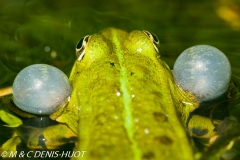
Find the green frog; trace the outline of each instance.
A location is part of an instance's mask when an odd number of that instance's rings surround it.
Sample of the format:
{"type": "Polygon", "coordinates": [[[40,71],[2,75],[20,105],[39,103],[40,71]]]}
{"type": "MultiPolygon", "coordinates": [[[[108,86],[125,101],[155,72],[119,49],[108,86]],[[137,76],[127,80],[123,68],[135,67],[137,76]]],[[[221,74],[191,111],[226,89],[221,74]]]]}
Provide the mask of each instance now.
{"type": "Polygon", "coordinates": [[[156,36],[147,31],[134,31],[130,33],[113,28],[108,28],[99,33],[87,36],[77,45],[77,52],[78,59],[74,65],[69,79],[73,87],[73,91],[68,105],[50,116],[56,120],[67,124],[78,136],[78,140],[75,150],[83,150],[87,151],[83,158],[88,159],[110,160],[115,159],[121,160],[126,159],[136,160],[145,159],[176,159],[189,160],[194,159],[194,153],[187,132],[185,125],[191,112],[198,107],[198,103],[194,95],[179,88],[174,81],[171,70],[160,58],[158,51],[158,40],[156,36]]]}
{"type": "Polygon", "coordinates": [[[71,73],[69,79],[73,89],[70,99],[54,113],[50,115],[51,118],[61,123],[61,124],[44,129],[38,130],[38,134],[35,134],[34,138],[30,137],[28,143],[28,147],[39,146],[38,136],[46,138],[45,146],[51,150],[51,142],[55,142],[63,137],[78,137],[74,151],[86,151],[83,157],[78,157],[78,159],[94,160],[94,159],[103,160],[124,160],[166,159],[177,160],[190,160],[197,159],[193,143],[188,134],[206,138],[215,135],[214,131],[215,125],[207,118],[199,116],[190,116],[191,112],[198,108],[199,104],[195,96],[188,92],[181,89],[175,82],[171,71],[164,61],[161,60],[158,48],[160,42],[155,35],[147,31],[133,31],[129,33],[115,28],[108,28],[98,33],[83,38],[78,44],[76,49],[77,59],[74,65],[71,73]]]}

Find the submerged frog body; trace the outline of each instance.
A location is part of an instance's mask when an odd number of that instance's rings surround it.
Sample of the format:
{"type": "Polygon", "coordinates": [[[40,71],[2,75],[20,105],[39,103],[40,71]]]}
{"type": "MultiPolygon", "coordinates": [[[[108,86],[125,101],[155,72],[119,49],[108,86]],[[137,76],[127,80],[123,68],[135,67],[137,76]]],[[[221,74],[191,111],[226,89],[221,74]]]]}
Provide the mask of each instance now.
{"type": "Polygon", "coordinates": [[[160,58],[158,51],[156,47],[157,41],[156,37],[147,31],[134,31],[130,33],[120,30],[112,28],[108,28],[99,33],[88,36],[78,43],[82,43],[77,45],[77,54],[81,57],[75,63],[70,78],[73,90],[69,104],[50,116],[58,121],[66,123],[74,132],[78,134],[78,141],[75,150],[85,150],[84,159],[89,159],[108,160],[117,159],[121,160],[126,159],[132,160],[149,159],[179,159],[189,160],[193,159],[193,151],[184,126],[191,111],[199,106],[193,95],[180,89],[174,82],[171,71],[165,63],[160,58]]]}

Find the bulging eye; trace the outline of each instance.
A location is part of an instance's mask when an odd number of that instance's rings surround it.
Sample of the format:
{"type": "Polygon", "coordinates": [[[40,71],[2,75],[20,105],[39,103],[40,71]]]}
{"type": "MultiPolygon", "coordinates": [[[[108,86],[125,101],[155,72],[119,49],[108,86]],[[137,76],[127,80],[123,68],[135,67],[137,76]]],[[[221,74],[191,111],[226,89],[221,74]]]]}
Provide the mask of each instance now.
{"type": "Polygon", "coordinates": [[[78,62],[79,61],[83,59],[81,58],[83,58],[85,53],[85,49],[90,38],[90,36],[88,35],[84,37],[77,43],[76,48],[76,54],[78,62]]]}
{"type": "Polygon", "coordinates": [[[227,58],[221,51],[214,47],[207,45],[197,45],[192,47],[191,47],[182,52],[182,53],[177,59],[174,65],[173,71],[173,75],[176,82],[183,90],[186,90],[192,93],[197,97],[200,102],[212,100],[222,95],[228,88],[231,76],[231,66],[227,58]]]}
{"type": "Polygon", "coordinates": [[[17,107],[27,112],[35,114],[44,115],[48,115],[56,111],[60,105],[64,103],[66,99],[70,96],[72,89],[69,81],[67,76],[60,70],[55,67],[45,64],[36,64],[27,67],[22,70],[16,77],[13,84],[13,101],[17,107]]]}
{"type": "Polygon", "coordinates": [[[152,33],[151,33],[148,31],[143,31],[150,39],[152,42],[157,53],[159,53],[158,46],[159,48],[159,43],[160,43],[156,35],[152,33]]]}

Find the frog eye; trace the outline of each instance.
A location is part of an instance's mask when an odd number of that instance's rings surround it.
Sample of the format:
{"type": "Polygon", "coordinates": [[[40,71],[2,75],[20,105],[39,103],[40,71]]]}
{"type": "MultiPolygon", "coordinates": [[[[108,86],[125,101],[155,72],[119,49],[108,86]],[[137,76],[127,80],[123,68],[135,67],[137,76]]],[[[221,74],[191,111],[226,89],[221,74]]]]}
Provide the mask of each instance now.
{"type": "Polygon", "coordinates": [[[82,60],[83,56],[84,58],[85,50],[86,46],[90,38],[90,36],[88,35],[84,37],[77,43],[76,48],[76,53],[77,59],[78,61],[82,60]]]}
{"type": "Polygon", "coordinates": [[[192,93],[197,97],[200,102],[212,100],[220,96],[227,90],[231,76],[231,67],[229,61],[225,55],[221,51],[214,47],[207,45],[199,45],[188,48],[184,51],[177,59],[174,65],[173,71],[173,75],[176,82],[183,90],[186,90],[192,93]]]}
{"type": "Polygon", "coordinates": [[[156,53],[159,53],[158,46],[159,48],[159,43],[160,43],[156,35],[152,33],[151,33],[148,31],[143,31],[150,39],[152,42],[156,51],[158,52],[156,53]]]}
{"type": "Polygon", "coordinates": [[[60,70],[55,67],[45,64],[36,64],[27,67],[22,70],[16,77],[13,84],[13,101],[17,107],[21,108],[20,109],[30,113],[42,115],[47,115],[52,113],[56,111],[60,105],[64,103],[66,99],[70,96],[72,88],[69,81],[67,76],[60,70]]]}

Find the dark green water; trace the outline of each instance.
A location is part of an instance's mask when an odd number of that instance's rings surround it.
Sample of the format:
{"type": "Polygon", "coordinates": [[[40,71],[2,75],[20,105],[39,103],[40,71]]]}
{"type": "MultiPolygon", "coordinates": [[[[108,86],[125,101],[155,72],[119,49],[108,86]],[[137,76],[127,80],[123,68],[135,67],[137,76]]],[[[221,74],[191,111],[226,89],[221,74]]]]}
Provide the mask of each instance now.
{"type": "Polygon", "coordinates": [[[22,0],[18,1],[8,0],[0,0],[0,35],[1,39],[0,50],[1,51],[0,58],[0,87],[9,86],[11,85],[16,74],[23,68],[31,64],[38,63],[47,63],[58,67],[68,74],[75,59],[75,46],[79,39],[85,35],[97,32],[104,28],[111,26],[120,28],[129,31],[146,29],[156,34],[160,40],[161,46],[160,51],[164,60],[172,67],[177,56],[184,50],[192,45],[201,44],[207,44],[215,46],[224,52],[228,57],[232,65],[233,74],[240,76],[239,64],[240,56],[239,57],[240,49],[240,27],[231,28],[231,24],[221,19],[218,14],[218,9],[227,4],[221,4],[216,1],[209,2],[208,0],[199,1],[183,1],[179,4],[174,1],[164,1],[122,0],[111,2],[112,1],[102,0],[102,2],[85,0],[80,1],[74,0],[70,1],[42,0],[22,0]],[[50,51],[46,52],[44,48],[50,46],[50,51]]]}
{"type": "MultiPolygon", "coordinates": [[[[179,2],[172,0],[154,0],[150,1],[142,0],[119,0],[115,1],[105,0],[73,0],[69,1],[45,0],[0,0],[0,37],[1,41],[0,46],[0,88],[12,85],[14,78],[20,70],[29,65],[37,63],[45,63],[56,66],[62,70],[68,75],[75,60],[75,46],[79,39],[85,35],[95,33],[107,27],[117,27],[129,31],[136,30],[147,30],[156,34],[160,41],[160,53],[169,66],[172,67],[176,58],[182,51],[191,46],[199,44],[206,44],[215,46],[225,53],[229,59],[232,66],[233,75],[240,76],[240,25],[236,24],[240,20],[240,4],[236,1],[211,1],[207,0],[195,1],[188,0],[179,2]],[[222,14],[231,17],[227,11],[232,11],[239,17],[231,21],[227,21],[222,18],[221,9],[229,9],[222,14]]],[[[239,106],[233,112],[240,111],[239,100],[234,102],[234,106],[239,106]]]]}

